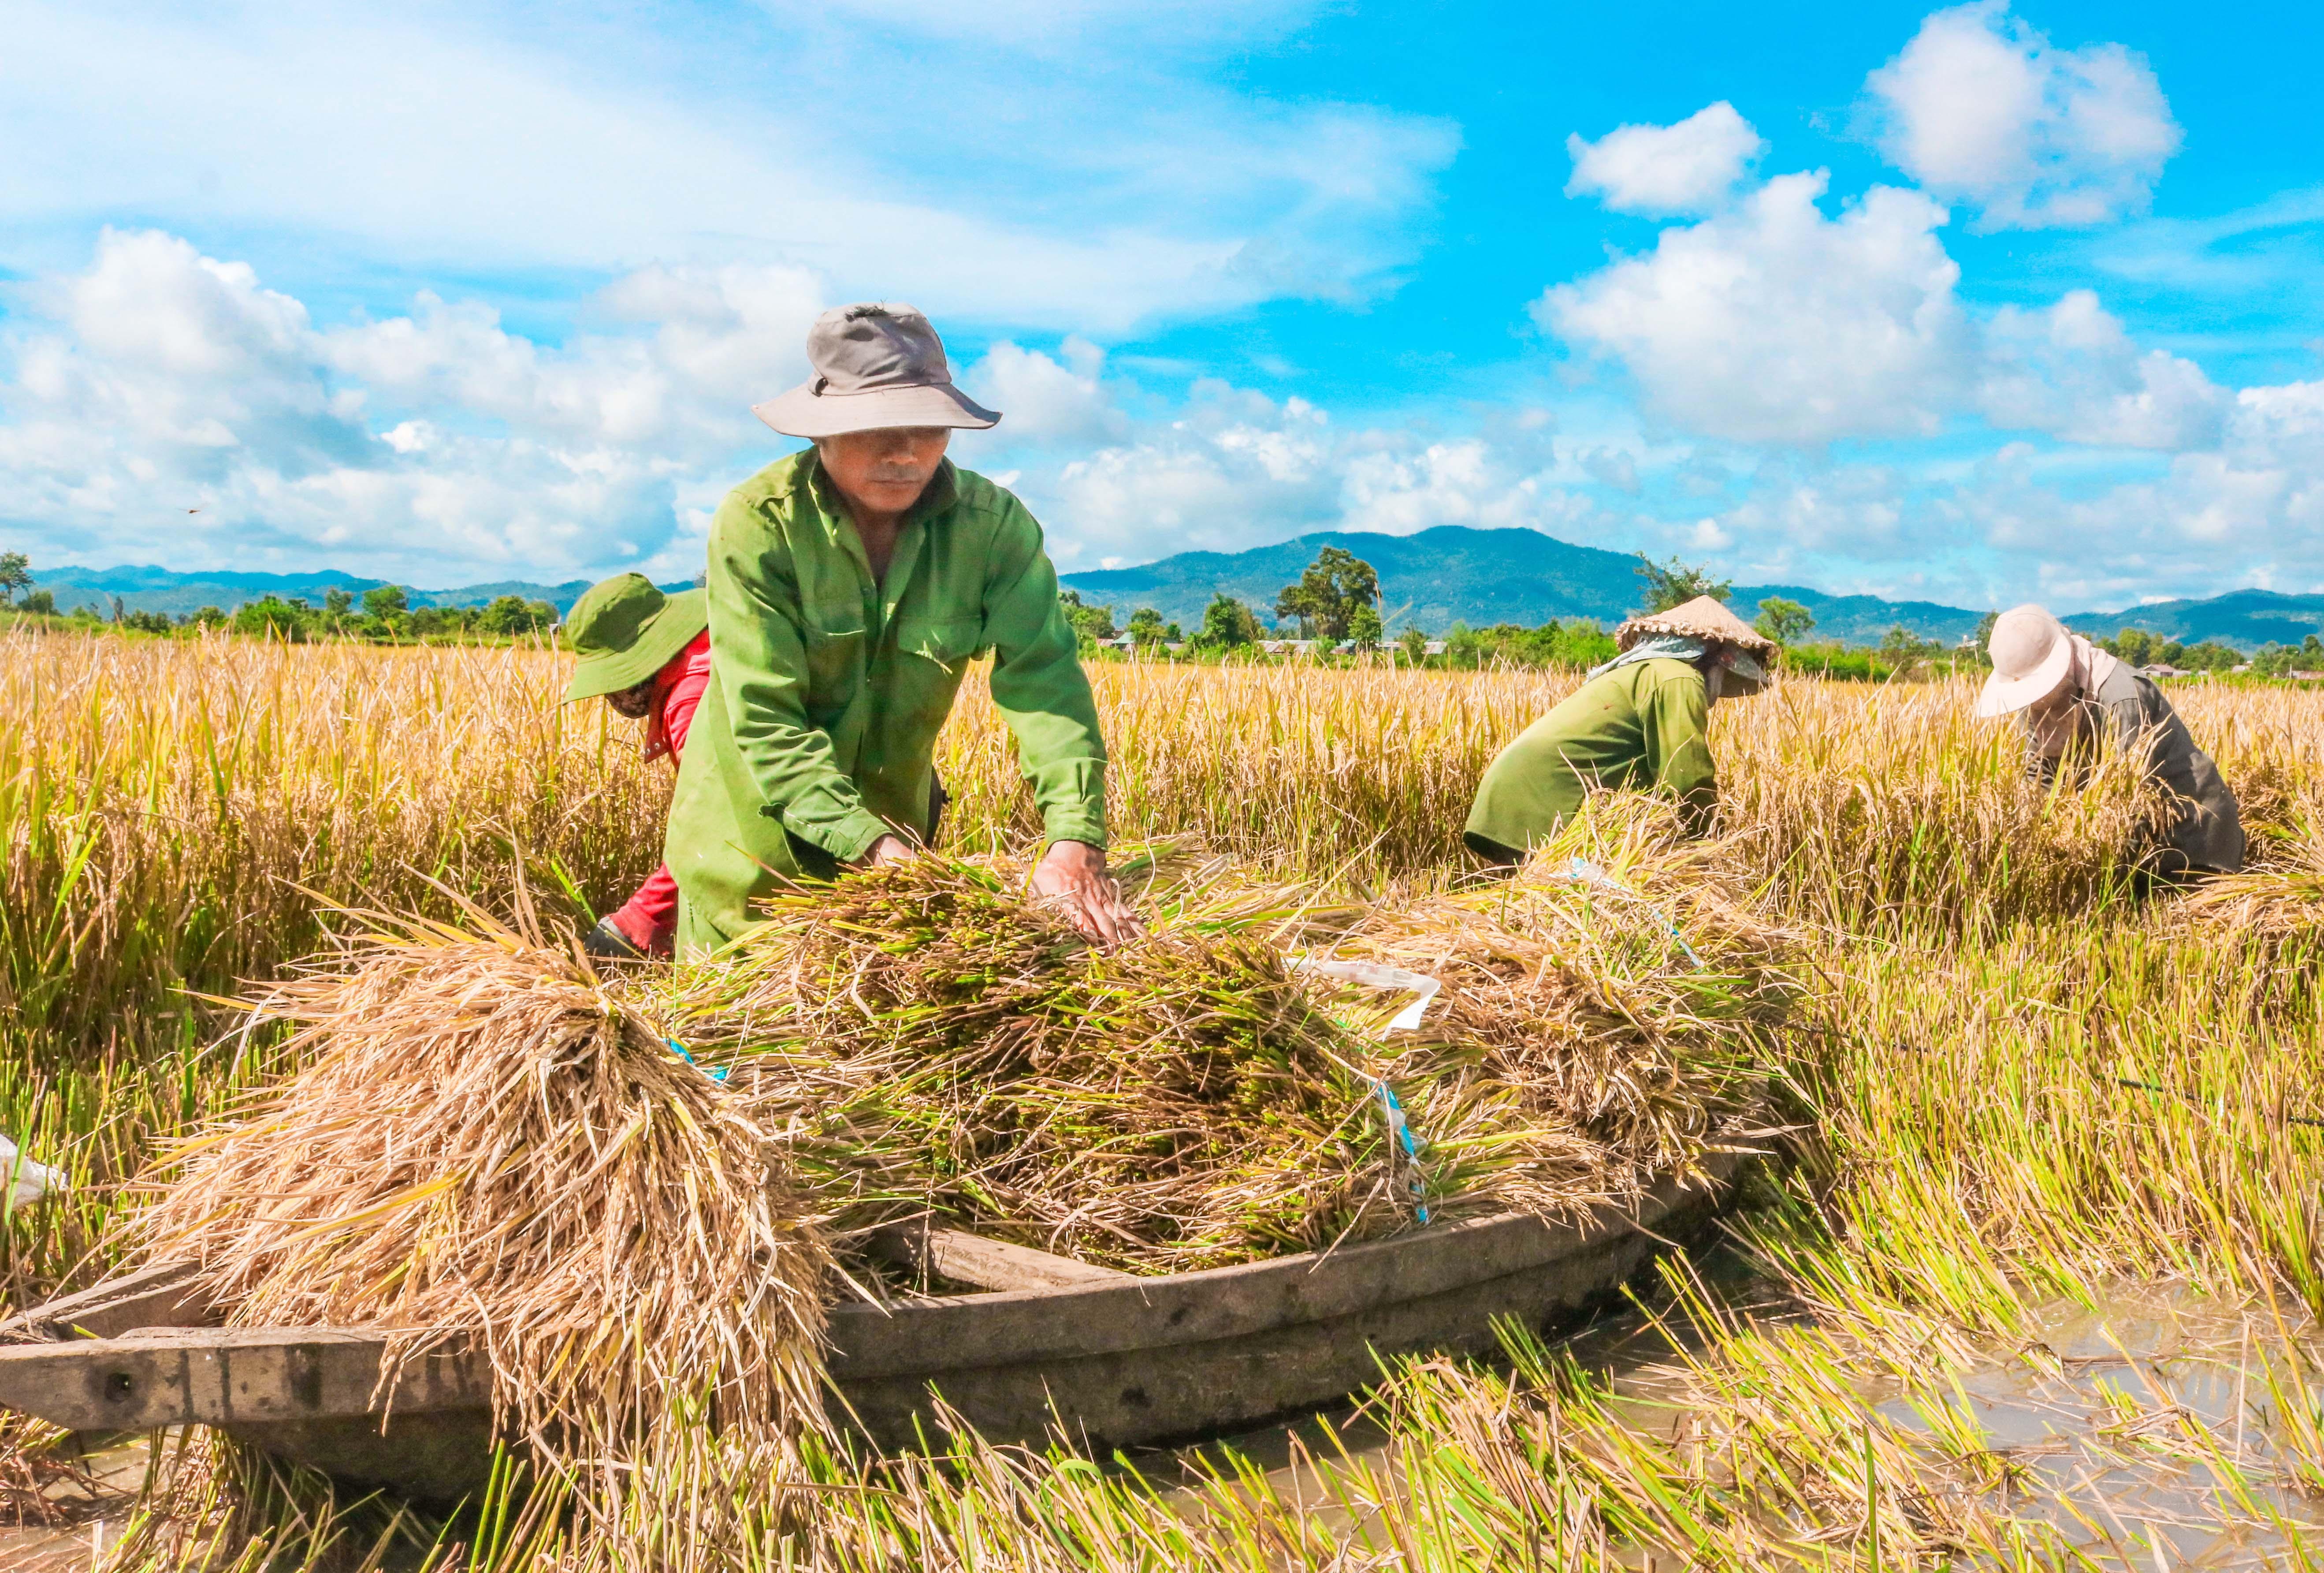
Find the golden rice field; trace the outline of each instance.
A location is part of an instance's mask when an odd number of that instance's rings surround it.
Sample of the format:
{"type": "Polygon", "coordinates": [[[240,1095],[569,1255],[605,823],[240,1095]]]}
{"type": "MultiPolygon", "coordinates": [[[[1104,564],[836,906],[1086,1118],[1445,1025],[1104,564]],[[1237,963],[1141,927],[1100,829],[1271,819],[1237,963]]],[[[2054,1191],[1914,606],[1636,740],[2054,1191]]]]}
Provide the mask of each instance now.
{"type": "MultiPolygon", "coordinates": [[[[1755,1322],[1681,1276],[1647,1303],[1695,1328],[1646,1407],[1561,1350],[1517,1338],[1505,1365],[1400,1366],[1372,1399],[1379,1446],[1274,1476],[1228,1457],[1191,1481],[962,1443],[948,1460],[825,1461],[827,1505],[809,1529],[770,1519],[744,1566],[888,1568],[2055,1568],[2307,1567],[2324,1558],[2324,1011],[2316,920],[2324,911],[2324,695],[2302,688],[2183,688],[2172,698],[2243,800],[2256,872],[2194,898],[2134,896],[2119,850],[2146,805],[2119,760],[2072,791],[2028,782],[2008,733],[1971,721],[1968,682],[1887,687],[1798,681],[1713,714],[1725,810],[1710,856],[1809,943],[1807,1004],[1775,1052],[1795,1123],[1791,1158],[1737,1226],[1794,1314],[1755,1322]],[[2242,1331],[2229,1419],[2171,1397],[2148,1365],[2075,1403],[2087,1469],[2050,1473],[2023,1439],[1994,1432],[1970,1393],[1991,1374],[2068,1371],[2050,1332],[2063,1306],[2114,1306],[2128,1290],[2196,1298],[2242,1331]],[[2107,1483],[2144,1470],[2184,1485],[2176,1529],[2118,1512],[2107,1483]]],[[[212,1037],[233,1015],[217,998],[318,949],[339,906],[446,913],[462,898],[583,927],[656,862],[668,771],[640,764],[632,731],[598,708],[558,709],[565,658],[545,649],[397,651],[15,634],[0,638],[0,1128],[71,1177],[65,1198],[7,1219],[0,1300],[23,1302],[103,1270],[89,1255],[150,1145],[281,1069],[272,1042],[212,1037]]],[[[1553,675],[1103,664],[1093,673],[1111,748],[1117,836],[1187,835],[1274,873],[1360,896],[1438,882],[1461,866],[1457,830],[1483,764],[1574,680],[1553,675]]],[[[617,1566],[591,1541],[495,1541],[489,1525],[323,1501],[314,1482],[217,1482],[198,1536],[145,1521],[115,1556],[121,1567],[617,1566]]],[[[1000,848],[1035,830],[998,718],[973,683],[941,749],[955,848],[1000,848]]]]}

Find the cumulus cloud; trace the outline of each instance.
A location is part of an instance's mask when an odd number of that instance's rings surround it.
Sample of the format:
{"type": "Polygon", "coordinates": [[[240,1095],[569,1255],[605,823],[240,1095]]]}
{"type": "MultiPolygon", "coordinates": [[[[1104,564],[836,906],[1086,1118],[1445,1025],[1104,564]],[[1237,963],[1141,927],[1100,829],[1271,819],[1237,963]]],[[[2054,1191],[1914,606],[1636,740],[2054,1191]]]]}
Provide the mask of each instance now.
{"type": "MultiPolygon", "coordinates": [[[[962,24],[973,45],[896,25],[835,24],[826,6],[783,3],[675,14],[601,6],[580,23],[533,6],[359,7],[333,0],[292,8],[224,0],[198,16],[148,0],[91,8],[54,0],[19,0],[0,61],[0,213],[17,232],[81,235],[91,216],[133,214],[164,227],[251,236],[276,268],[528,270],[613,275],[651,259],[804,263],[844,288],[1033,329],[1111,331],[1289,296],[1363,299],[1394,288],[1424,237],[1437,177],[1460,145],[1450,123],[1355,104],[1266,102],[1206,79],[1200,60],[1123,42],[1187,28],[1178,7],[1159,22],[1128,6],[1090,8],[1088,32],[962,24]],[[910,81],[910,114],[864,83],[910,81]],[[1037,42],[1067,58],[1039,64],[1025,52],[1037,42]]],[[[1222,41],[1276,25],[1219,5],[1208,10],[1222,41]]]]}
{"type": "Polygon", "coordinates": [[[1007,444],[1091,446],[1121,439],[1129,426],[1102,380],[1104,351],[1080,336],[1067,336],[1056,356],[1004,340],[994,345],[962,380],[972,395],[1004,417],[995,437],[1007,444]]]}
{"type": "Polygon", "coordinates": [[[1550,481],[1552,422],[1520,419],[1481,433],[1443,436],[1401,426],[1339,427],[1326,411],[1296,397],[1278,401],[1213,380],[1198,382],[1184,411],[1167,421],[1132,424],[1129,439],[1073,458],[1057,468],[1029,471],[1018,486],[1044,520],[1061,569],[1095,568],[1194,550],[1236,551],[1321,529],[1406,534],[1445,523],[1483,528],[1551,527],[1590,516],[1593,504],[1550,481]]]}
{"type": "Polygon", "coordinates": [[[1612,210],[1655,217],[1705,213],[1722,206],[1748,167],[1766,151],[1766,143],[1729,103],[1722,100],[1673,125],[1625,125],[1593,143],[1572,134],[1565,143],[1575,168],[1564,191],[1570,196],[1595,195],[1612,210]]]}
{"type": "Polygon", "coordinates": [[[2182,139],[2154,74],[2144,58],[2113,42],[2062,51],[2009,14],[2004,0],[1984,0],[1932,14],[1899,55],[1867,79],[1886,155],[1941,199],[1968,201],[1981,210],[1978,227],[1994,229],[2092,225],[2145,209],[2155,180],[2182,139]]]}
{"type": "Polygon", "coordinates": [[[1817,206],[1828,177],[1817,172],[1780,176],[1757,188],[1728,214],[1663,233],[1653,254],[1622,260],[1577,282],[1552,287],[1533,307],[1536,319],[1572,343],[1618,357],[1631,372],[1654,413],[1691,431],[1741,442],[1814,443],[1843,438],[1933,431],[1969,376],[1973,332],[1953,292],[1960,271],[1935,236],[1947,215],[1920,194],[1878,186],[1831,218],[1817,206]]]}
{"type": "Polygon", "coordinates": [[[1575,345],[1618,360],[1632,375],[1652,412],[1686,433],[1744,443],[1816,445],[1849,438],[1932,434],[1954,419],[1974,415],[2004,430],[2040,432],[2074,444],[2182,451],[2217,444],[2230,396],[2190,359],[2139,347],[2090,290],[2071,291],[2049,308],[1969,312],[1954,294],[1959,270],[1937,237],[1945,213],[1920,194],[1878,186],[1832,217],[1821,210],[1822,174],[1794,174],[1772,179],[1725,214],[1663,233],[1655,251],[1547,291],[1533,308],[1537,319],[1575,345]]]}
{"type": "Polygon", "coordinates": [[[2192,362],[2160,350],[2141,350],[2090,290],[2075,290],[2045,311],[2004,307],[1985,325],[1985,372],[1977,399],[1983,415],[1997,427],[2045,432],[2073,442],[2177,451],[2217,446],[2232,398],[2192,362]]]}
{"type": "Polygon", "coordinates": [[[337,565],[436,583],[451,575],[547,577],[632,560],[691,571],[706,493],[772,457],[783,445],[750,418],[746,404],[796,378],[806,323],[821,306],[812,277],[777,270],[650,270],[617,282],[598,303],[605,322],[637,331],[580,334],[555,350],[507,332],[487,309],[422,296],[410,315],[320,330],[300,301],[264,287],[248,265],[208,258],[179,236],[106,231],[88,270],[23,291],[26,311],[6,341],[13,373],[0,387],[0,477],[13,530],[48,560],[88,555],[95,534],[106,557],[144,556],[182,566],[337,565]]]}

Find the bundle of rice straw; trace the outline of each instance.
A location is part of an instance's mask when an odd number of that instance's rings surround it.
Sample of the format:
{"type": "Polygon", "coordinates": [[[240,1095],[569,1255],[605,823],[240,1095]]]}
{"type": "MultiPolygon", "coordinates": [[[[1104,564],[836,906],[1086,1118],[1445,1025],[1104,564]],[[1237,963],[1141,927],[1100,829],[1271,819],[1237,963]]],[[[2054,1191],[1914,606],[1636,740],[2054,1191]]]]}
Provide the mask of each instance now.
{"type": "Polygon", "coordinates": [[[393,1363],[460,1337],[475,1338],[493,1359],[499,1420],[592,1491],[585,1463],[613,1482],[676,1408],[778,1462],[822,1421],[819,1352],[829,1254],[804,1213],[779,1151],[721,1087],[677,1057],[641,1016],[610,995],[584,963],[470,915],[477,932],[417,923],[365,937],[344,969],[285,983],[258,1004],[258,1017],[292,1021],[311,1062],[222,1125],[164,1154],[159,1197],[134,1223],[151,1260],[193,1260],[237,1326],[318,1325],[393,1329],[393,1363]]]}
{"type": "Polygon", "coordinates": [[[1112,952],[1092,951],[1062,919],[1025,898],[1021,865],[925,856],[774,902],[770,924],[712,961],[675,969],[644,1007],[693,1053],[727,1064],[757,1119],[791,1147],[795,1170],[816,1186],[838,1239],[915,1215],[1133,1271],[1177,1272],[1385,1235],[1417,1223],[1520,1208],[1553,1215],[1633,1196],[1719,1139],[1758,1087],[1750,1028],[1775,999],[1767,932],[1707,895],[1686,909],[1703,934],[1691,957],[1646,904],[1537,874],[1507,889],[1320,918],[1277,892],[1179,887],[1149,894],[1148,938],[1112,952]],[[1324,942],[1332,957],[1384,961],[1443,978],[1444,1001],[1419,1032],[1380,1033],[1396,1004],[1300,967],[1287,952],[1324,942]],[[1420,1152],[1400,1145],[1397,1113],[1420,1152]]]}

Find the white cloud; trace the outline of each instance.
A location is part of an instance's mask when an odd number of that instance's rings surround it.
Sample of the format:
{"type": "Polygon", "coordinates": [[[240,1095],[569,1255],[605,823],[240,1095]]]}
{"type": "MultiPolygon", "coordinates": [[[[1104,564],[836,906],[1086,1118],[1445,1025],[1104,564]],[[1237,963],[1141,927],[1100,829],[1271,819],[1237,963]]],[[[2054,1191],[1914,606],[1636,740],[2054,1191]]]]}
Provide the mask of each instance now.
{"type": "Polygon", "coordinates": [[[1777,176],[1748,196],[1733,210],[1699,224],[1664,231],[1653,254],[1622,260],[1575,283],[1553,286],[1533,307],[1536,319],[1574,344],[1618,356],[1628,368],[1654,413],[1692,432],[1744,442],[1817,443],[1845,437],[1932,432],[1957,401],[1971,368],[1973,333],[1952,291],[1960,271],[1934,235],[1946,214],[1920,194],[1877,186],[1831,219],[1817,207],[1828,177],[1821,172],[1777,176]]]}
{"type": "Polygon", "coordinates": [[[1485,528],[1563,526],[1591,515],[1594,505],[1550,482],[1552,424],[1535,412],[1481,433],[1446,437],[1392,424],[1340,429],[1326,412],[1296,397],[1281,402],[1205,379],[1178,417],[1132,426],[1129,439],[1028,476],[1019,487],[1046,523],[1053,554],[1065,571],[1196,550],[1234,551],[1324,529],[1403,534],[1447,523],[1485,528]]]}
{"type": "MultiPolygon", "coordinates": [[[[1033,32],[949,43],[936,64],[924,34],[835,20],[806,4],[713,13],[560,12],[501,5],[265,7],[228,0],[197,17],[150,2],[95,8],[25,0],[11,8],[0,85],[0,217],[20,235],[62,232],[78,245],[96,222],[119,215],[212,237],[244,234],[283,265],[332,272],[560,270],[618,276],[653,263],[783,264],[810,269],[848,296],[909,299],[945,319],[1099,333],[1290,295],[1357,299],[1391,287],[1414,250],[1458,133],[1446,123],[1353,105],[1261,103],[1209,83],[1176,52],[1117,47],[1150,29],[1119,7],[1090,10],[1102,73],[1047,68],[1039,93],[1024,92],[1033,32]],[[909,81],[909,114],[865,83],[909,81]]],[[[1218,6],[1197,32],[1279,27],[1218,6]]]]}
{"type": "Polygon", "coordinates": [[[488,310],[423,297],[411,315],[319,331],[300,301],[265,288],[247,264],[216,261],[167,234],[106,232],[87,271],[24,291],[32,315],[8,337],[14,375],[0,386],[0,480],[13,524],[45,559],[146,557],[182,566],[345,566],[436,584],[450,576],[549,578],[615,561],[687,563],[698,549],[703,502],[784,446],[750,417],[746,404],[799,375],[805,326],[820,306],[814,279],[783,270],[647,270],[604,292],[602,316],[641,331],[579,335],[557,350],[506,332],[488,310]]]}
{"type": "Polygon", "coordinates": [[[1625,125],[1593,143],[1570,134],[1565,144],[1575,167],[1565,190],[1568,196],[1596,195],[1614,211],[1655,216],[1708,213],[1722,206],[1748,167],[1766,151],[1766,144],[1731,105],[1722,99],[1673,125],[1625,125]]]}
{"type": "Polygon", "coordinates": [[[2159,350],[2142,351],[2089,290],[2075,290],[2044,312],[2004,307],[1985,325],[1986,369],[1977,402],[1987,421],[1999,428],[2043,431],[2072,442],[2176,451],[2217,446],[2232,398],[2191,362],[2159,350]]]}
{"type": "Polygon", "coordinates": [[[1931,14],[1896,59],[1870,74],[1866,86],[1880,121],[1880,143],[1890,159],[1941,199],[1969,201],[1982,210],[1978,227],[1994,229],[2092,225],[2145,208],[2161,170],[2182,141],[2157,79],[2144,58],[2113,42],[2062,51],[2009,14],[2005,0],[1984,0],[1931,14]]]}
{"type": "Polygon", "coordinates": [[[1077,336],[1068,336],[1056,356],[1004,341],[995,344],[961,380],[972,395],[1004,417],[990,443],[1091,446],[1121,439],[1129,426],[1102,382],[1104,350],[1077,336]]]}

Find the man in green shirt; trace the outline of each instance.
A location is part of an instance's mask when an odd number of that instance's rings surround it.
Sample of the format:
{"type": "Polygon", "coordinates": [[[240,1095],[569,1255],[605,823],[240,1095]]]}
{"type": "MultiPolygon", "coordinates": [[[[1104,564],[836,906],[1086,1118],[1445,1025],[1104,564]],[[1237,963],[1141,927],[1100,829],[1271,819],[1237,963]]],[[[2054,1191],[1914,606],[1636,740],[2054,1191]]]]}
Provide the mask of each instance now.
{"type": "Polygon", "coordinates": [[[940,338],[910,306],[863,303],[825,312],[807,336],[814,378],[754,411],[770,428],[816,445],[771,465],[729,494],[713,520],[706,569],[713,675],[681,765],[664,852],[680,889],[678,953],[700,956],[739,935],[751,923],[750,902],[791,883],[908,856],[932,836],[942,802],[933,750],[970,660],[994,652],[991,686],[1043,816],[1048,842],[1032,884],[1096,941],[1111,945],[1138,931],[1105,866],[1104,752],[1093,699],[1038,524],[1014,495],[945,458],[950,430],[991,428],[999,419],[954,387],[940,338]]]}
{"type": "Polygon", "coordinates": [[[1646,788],[1675,796],[1689,831],[1699,834],[1709,828],[1717,802],[1716,772],[1707,740],[1707,710],[1717,699],[1756,693],[1766,680],[1760,660],[1776,648],[1713,597],[1702,597],[1671,610],[1626,621],[1617,631],[1618,659],[1591,671],[1580,689],[1523,732],[1487,767],[1463,834],[1468,846],[1494,866],[1513,867],[1577,810],[1591,788],[1646,788]]]}

